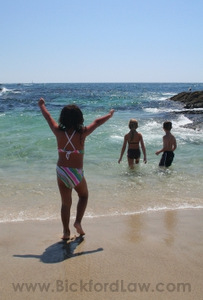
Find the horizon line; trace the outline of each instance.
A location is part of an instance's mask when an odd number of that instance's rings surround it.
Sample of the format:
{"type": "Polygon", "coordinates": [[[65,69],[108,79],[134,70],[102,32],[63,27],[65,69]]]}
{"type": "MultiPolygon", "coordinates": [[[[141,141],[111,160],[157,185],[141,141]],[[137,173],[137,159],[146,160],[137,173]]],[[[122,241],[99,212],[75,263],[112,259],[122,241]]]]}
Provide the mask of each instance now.
{"type": "Polygon", "coordinates": [[[178,83],[183,84],[202,84],[203,82],[193,81],[189,82],[185,81],[136,81],[138,82],[130,81],[108,81],[110,82],[104,81],[96,81],[88,82],[90,81],[84,82],[69,82],[63,81],[59,82],[59,81],[54,82],[50,81],[44,82],[36,82],[33,81],[29,82],[1,82],[0,85],[7,84],[19,84],[17,85],[26,84],[135,84],[150,83],[155,84],[153,83],[168,84],[174,84],[178,83]]]}

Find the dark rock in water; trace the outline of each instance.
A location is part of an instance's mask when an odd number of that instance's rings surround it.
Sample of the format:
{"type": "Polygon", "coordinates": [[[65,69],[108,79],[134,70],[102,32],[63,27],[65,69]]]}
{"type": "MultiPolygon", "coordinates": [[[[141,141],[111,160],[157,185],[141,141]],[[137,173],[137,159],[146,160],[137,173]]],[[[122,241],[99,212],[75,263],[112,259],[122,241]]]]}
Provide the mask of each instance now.
{"type": "Polygon", "coordinates": [[[202,130],[203,128],[203,109],[200,108],[203,108],[203,91],[196,91],[194,92],[183,92],[176,95],[168,99],[170,100],[182,102],[184,105],[185,110],[183,110],[179,112],[175,112],[175,113],[179,114],[187,114],[187,116],[192,122],[192,123],[184,125],[183,127],[192,129],[197,130],[202,130]],[[201,110],[194,110],[198,108],[201,110]]]}
{"type": "Polygon", "coordinates": [[[192,129],[198,131],[203,130],[202,122],[196,123],[194,122],[190,124],[187,124],[181,127],[192,129]]]}
{"type": "Polygon", "coordinates": [[[168,99],[170,100],[182,102],[185,104],[184,108],[203,108],[203,91],[197,91],[193,92],[182,92],[168,99]]]}
{"type": "Polygon", "coordinates": [[[188,109],[187,110],[175,111],[176,114],[203,114],[203,109],[201,110],[194,110],[190,109],[192,110],[188,109]]]}

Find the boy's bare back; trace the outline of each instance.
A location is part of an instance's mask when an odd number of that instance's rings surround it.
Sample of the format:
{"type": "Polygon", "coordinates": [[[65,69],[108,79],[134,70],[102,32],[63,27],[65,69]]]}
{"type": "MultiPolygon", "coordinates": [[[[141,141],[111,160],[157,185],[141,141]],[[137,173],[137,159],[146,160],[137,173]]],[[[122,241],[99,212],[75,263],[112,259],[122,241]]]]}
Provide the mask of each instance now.
{"type": "Polygon", "coordinates": [[[169,132],[168,131],[164,137],[163,135],[163,145],[164,151],[174,151],[176,148],[176,140],[174,136],[175,135],[173,135],[169,132]]]}

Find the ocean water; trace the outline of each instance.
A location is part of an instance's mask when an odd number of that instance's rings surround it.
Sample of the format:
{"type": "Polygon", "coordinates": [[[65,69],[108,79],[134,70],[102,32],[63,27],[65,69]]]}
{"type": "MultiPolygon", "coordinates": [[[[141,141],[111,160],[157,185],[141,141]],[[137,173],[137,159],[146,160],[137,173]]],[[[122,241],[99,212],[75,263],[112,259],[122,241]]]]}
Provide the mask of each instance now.
{"type": "MultiPolygon", "coordinates": [[[[60,218],[60,197],[57,186],[55,169],[57,158],[56,143],[55,138],[41,114],[37,104],[40,97],[44,97],[48,108],[54,118],[58,119],[60,112],[65,104],[76,103],[83,112],[86,126],[96,118],[105,114],[113,107],[115,110],[114,116],[87,138],[85,150],[84,169],[89,189],[89,201],[85,217],[100,217],[110,215],[134,214],[149,211],[195,208],[203,208],[203,157],[202,153],[203,137],[203,130],[201,126],[196,130],[184,126],[193,123],[196,115],[184,114],[183,104],[168,100],[168,98],[191,87],[192,91],[203,90],[203,83],[100,83],[72,84],[68,83],[54,84],[1,84],[0,89],[0,133],[1,137],[0,158],[0,222],[54,219],[60,218]],[[147,164],[142,163],[142,157],[140,163],[133,171],[128,169],[126,152],[120,165],[118,163],[124,135],[128,132],[128,122],[130,118],[136,118],[139,123],[138,131],[142,133],[147,151],[147,164]],[[163,134],[162,123],[166,120],[171,120],[173,124],[172,132],[176,137],[178,146],[175,152],[174,162],[169,169],[159,169],[158,164],[161,156],[156,156],[154,152],[162,147],[162,138],[163,134]]],[[[72,218],[76,212],[77,195],[73,190],[72,218]]],[[[200,120],[202,115],[197,115],[200,120]]]]}

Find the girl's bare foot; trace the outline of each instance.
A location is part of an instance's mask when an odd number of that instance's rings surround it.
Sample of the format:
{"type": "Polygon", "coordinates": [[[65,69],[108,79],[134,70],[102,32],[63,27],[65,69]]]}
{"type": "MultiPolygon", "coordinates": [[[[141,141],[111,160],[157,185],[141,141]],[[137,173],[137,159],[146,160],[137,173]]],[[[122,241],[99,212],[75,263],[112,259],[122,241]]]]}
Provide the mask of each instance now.
{"type": "Polygon", "coordinates": [[[76,227],[77,233],[79,233],[81,235],[85,235],[85,233],[82,228],[81,224],[79,222],[75,222],[74,225],[75,229],[76,227]]]}
{"type": "Polygon", "coordinates": [[[70,232],[64,232],[64,233],[61,239],[64,240],[69,240],[70,238],[70,232]]]}

